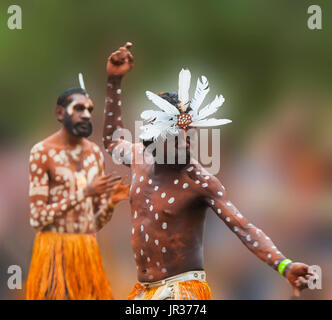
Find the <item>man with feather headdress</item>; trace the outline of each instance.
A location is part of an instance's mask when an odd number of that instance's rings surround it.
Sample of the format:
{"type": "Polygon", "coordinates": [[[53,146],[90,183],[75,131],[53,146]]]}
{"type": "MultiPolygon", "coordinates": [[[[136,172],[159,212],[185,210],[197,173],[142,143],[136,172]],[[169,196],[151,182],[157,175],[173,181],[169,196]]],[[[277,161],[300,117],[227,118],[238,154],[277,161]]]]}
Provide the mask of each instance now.
{"type": "Polygon", "coordinates": [[[266,234],[247,220],[231,202],[224,187],[217,178],[211,175],[192,157],[187,157],[184,162],[180,162],[181,151],[190,156],[190,146],[193,142],[188,140],[187,132],[190,128],[222,125],[232,121],[225,119],[206,118],[215,113],[225,100],[220,94],[204,108],[200,109],[202,102],[209,91],[207,77],[198,80],[194,98],[189,101],[190,71],[185,69],[180,72],[178,93],[161,93],[157,95],[147,90],[146,95],[160,110],[145,110],[140,116],[148,123],[142,127],[141,142],[133,143],[122,139],[124,129],[121,116],[121,81],[124,75],[132,69],[134,62],[133,57],[129,50],[132,44],[128,43],[109,56],[107,64],[108,78],[103,141],[107,152],[112,154],[117,159],[121,158],[131,170],[132,176],[130,197],[131,207],[131,242],[137,269],[138,281],[127,299],[159,300],[164,299],[212,299],[203,264],[203,230],[206,210],[209,206],[252,253],[286,277],[292,286],[297,290],[305,288],[310,275],[306,264],[292,262],[281,253],[266,234]],[[173,152],[176,158],[175,163],[162,163],[154,161],[156,149],[150,148],[152,144],[160,145],[165,152],[164,160],[169,153],[173,152]],[[175,135],[174,150],[170,151],[167,146],[175,135]],[[143,153],[143,162],[138,160],[143,153]]]}

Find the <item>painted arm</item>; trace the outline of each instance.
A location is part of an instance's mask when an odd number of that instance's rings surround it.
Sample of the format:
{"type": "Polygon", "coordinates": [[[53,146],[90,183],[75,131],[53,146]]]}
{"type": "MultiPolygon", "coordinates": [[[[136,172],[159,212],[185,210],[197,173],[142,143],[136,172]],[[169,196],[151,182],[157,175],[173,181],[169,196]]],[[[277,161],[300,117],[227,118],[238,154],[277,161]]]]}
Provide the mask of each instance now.
{"type": "MultiPolygon", "coordinates": [[[[261,260],[265,262],[275,270],[278,270],[279,264],[286,259],[285,255],[281,252],[267,235],[261,230],[247,220],[232,203],[228,198],[226,190],[219,180],[213,176],[200,176],[201,183],[205,201],[209,207],[211,207],[220,219],[223,220],[228,227],[241,241],[247,248],[261,260]]],[[[299,291],[307,287],[309,277],[313,274],[308,273],[308,265],[301,263],[295,262],[287,265],[284,270],[283,274],[294,288],[294,294],[299,295],[299,291]]]]}
{"type": "Polygon", "coordinates": [[[127,43],[125,46],[112,53],[108,59],[107,68],[108,77],[107,86],[107,95],[105,101],[105,115],[103,137],[104,146],[107,152],[111,154],[113,153],[114,158],[117,162],[121,162],[120,159],[123,159],[124,164],[130,166],[132,150],[133,146],[131,142],[125,140],[123,135],[124,133],[124,128],[121,116],[122,101],[121,100],[121,82],[124,75],[130,71],[134,64],[133,57],[129,50],[131,43],[127,43]]]}

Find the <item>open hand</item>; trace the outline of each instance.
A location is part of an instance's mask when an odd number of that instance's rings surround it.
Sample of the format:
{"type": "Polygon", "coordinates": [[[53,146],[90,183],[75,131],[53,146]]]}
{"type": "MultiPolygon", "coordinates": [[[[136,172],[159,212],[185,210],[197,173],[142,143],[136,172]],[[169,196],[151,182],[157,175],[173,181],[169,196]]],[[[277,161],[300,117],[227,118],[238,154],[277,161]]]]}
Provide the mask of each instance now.
{"type": "Polygon", "coordinates": [[[121,177],[119,176],[115,176],[115,177],[111,174],[107,174],[109,175],[100,176],[96,177],[84,190],[84,194],[86,197],[95,196],[99,196],[104,193],[108,193],[112,191],[113,187],[121,181],[121,177]]]}
{"type": "Polygon", "coordinates": [[[111,199],[114,204],[122,200],[125,200],[129,198],[129,184],[122,184],[123,180],[128,177],[126,176],[125,176],[112,188],[111,195],[111,199]]]}

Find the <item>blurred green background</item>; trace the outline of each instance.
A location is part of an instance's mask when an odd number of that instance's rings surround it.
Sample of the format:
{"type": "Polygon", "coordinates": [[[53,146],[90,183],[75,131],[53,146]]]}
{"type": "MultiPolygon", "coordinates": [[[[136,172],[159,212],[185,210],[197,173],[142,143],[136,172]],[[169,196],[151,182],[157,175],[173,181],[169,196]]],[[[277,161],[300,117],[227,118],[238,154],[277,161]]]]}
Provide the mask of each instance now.
{"type": "MultiPolygon", "coordinates": [[[[0,178],[0,299],[24,298],[24,291],[9,291],[6,284],[8,266],[15,263],[22,266],[24,279],[27,275],[34,233],[28,223],[28,153],[31,146],[59,128],[54,115],[55,103],[58,95],[69,87],[78,86],[77,73],[82,72],[85,77],[85,84],[95,104],[93,140],[101,145],[103,110],[106,82],[105,66],[108,55],[127,41],[133,42],[134,68],[123,83],[124,121],[127,127],[134,129],[134,121],[148,105],[144,92],[148,90],[157,92],[171,90],[176,92],[178,73],[182,67],[188,67],[193,74],[192,87],[202,73],[209,79],[211,88],[209,100],[216,94],[223,94],[226,101],[216,117],[232,118],[233,123],[222,129],[221,153],[222,169],[219,177],[226,186],[233,201],[245,215],[268,234],[286,255],[310,264],[320,264],[324,272],[331,268],[332,184],[331,118],[332,92],[331,88],[332,50],[332,1],[269,1],[261,0],[153,1],[149,0],[133,1],[81,1],[1,0],[0,7],[0,178]],[[323,30],[309,30],[307,26],[307,7],[312,4],[320,5],[323,13],[323,30]],[[7,26],[7,8],[13,4],[20,5],[23,13],[23,30],[9,30],[7,26]]],[[[288,299],[292,292],[283,279],[249,253],[222,223],[216,223],[216,218],[209,213],[206,227],[205,244],[206,268],[215,299],[288,299]]],[[[130,246],[129,223],[129,204],[120,204],[114,219],[99,235],[105,265],[116,297],[124,300],[135,280],[135,268],[130,246]]],[[[327,273],[323,285],[324,290],[305,293],[303,297],[332,299],[331,279],[327,273]]],[[[115,167],[108,158],[107,167],[110,171],[115,167]]],[[[129,173],[126,169],[116,168],[121,173],[129,173]]]]}

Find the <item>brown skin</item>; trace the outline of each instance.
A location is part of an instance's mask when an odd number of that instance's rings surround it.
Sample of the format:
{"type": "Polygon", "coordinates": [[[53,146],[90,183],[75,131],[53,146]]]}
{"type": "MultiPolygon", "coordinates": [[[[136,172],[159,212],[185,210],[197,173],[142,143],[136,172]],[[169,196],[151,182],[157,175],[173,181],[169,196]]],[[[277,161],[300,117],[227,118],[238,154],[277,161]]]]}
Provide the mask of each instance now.
{"type": "MultiPolygon", "coordinates": [[[[33,147],[30,154],[30,224],[39,231],[46,231],[80,233],[94,233],[101,229],[112,217],[114,204],[129,197],[129,185],[122,184],[124,178],[109,174],[104,176],[104,162],[102,153],[97,145],[85,138],[77,136],[62,126],[61,130],[47,138],[33,147]],[[75,178],[75,174],[81,174],[80,181],[75,178]],[[78,189],[78,181],[82,184],[83,188],[78,189]],[[84,182],[85,178],[89,183],[84,182]],[[84,176],[82,179],[82,171],[84,176]]],[[[93,105],[91,100],[82,94],[72,94],[71,118],[72,124],[90,121],[93,105]]],[[[57,118],[61,123],[68,114],[68,107],[56,106],[56,113],[57,118]]],[[[81,129],[88,128],[87,123],[82,123],[81,129]]]]}
{"type": "MultiPolygon", "coordinates": [[[[270,238],[248,221],[229,200],[224,187],[216,177],[208,175],[198,163],[192,165],[188,163],[184,165],[140,164],[135,163],[136,151],[145,149],[142,143],[131,144],[122,140],[113,142],[111,138],[115,130],[123,128],[121,117],[121,78],[132,69],[134,63],[132,55],[129,50],[133,44],[128,43],[112,53],[107,62],[108,83],[104,129],[104,144],[107,151],[111,152],[118,146],[123,147],[126,152],[133,152],[133,162],[129,164],[132,174],[132,182],[130,198],[132,213],[132,246],[137,266],[138,280],[142,282],[156,281],[191,270],[203,270],[203,244],[202,244],[205,213],[208,207],[212,208],[220,219],[224,221],[231,231],[235,233],[248,249],[255,254],[258,258],[267,263],[276,270],[280,262],[286,258],[274,245],[270,238]]],[[[308,265],[301,263],[292,263],[286,267],[284,274],[294,289],[295,295],[307,286],[307,281],[310,276],[308,272],[308,265]]],[[[181,144],[188,152],[189,144],[181,144]]]]}

